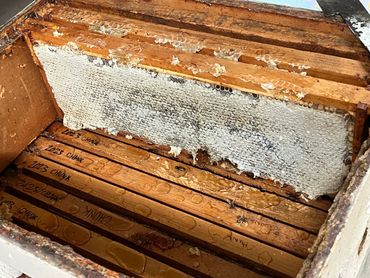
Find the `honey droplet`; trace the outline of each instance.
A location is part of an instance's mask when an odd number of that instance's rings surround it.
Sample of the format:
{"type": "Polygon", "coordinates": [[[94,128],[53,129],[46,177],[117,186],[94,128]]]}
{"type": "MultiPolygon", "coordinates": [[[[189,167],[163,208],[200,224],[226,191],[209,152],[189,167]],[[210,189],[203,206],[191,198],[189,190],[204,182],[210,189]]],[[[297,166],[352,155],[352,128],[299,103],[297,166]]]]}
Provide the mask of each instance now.
{"type": "Polygon", "coordinates": [[[202,203],[203,199],[203,197],[199,194],[194,194],[191,199],[191,200],[194,204],[198,204],[202,203]]]}
{"type": "Polygon", "coordinates": [[[265,251],[261,253],[258,256],[258,261],[263,264],[265,265],[269,265],[272,261],[272,258],[270,254],[269,254],[265,251]]]}
{"type": "Polygon", "coordinates": [[[190,216],[185,216],[185,215],[180,218],[180,219],[176,217],[173,217],[169,219],[169,223],[170,222],[176,226],[179,230],[185,230],[189,231],[195,228],[197,224],[194,218],[190,216]]]}
{"type": "Polygon", "coordinates": [[[295,230],[297,236],[299,240],[308,240],[310,238],[310,234],[304,231],[300,230],[295,230]]]}
{"type": "Polygon", "coordinates": [[[126,231],[130,230],[133,226],[133,223],[129,221],[123,220],[125,219],[120,219],[120,221],[113,221],[106,225],[107,226],[108,226],[110,230],[115,231],[126,231]]]}
{"type": "Polygon", "coordinates": [[[146,263],[146,256],[134,250],[120,244],[116,242],[111,242],[107,247],[106,251],[121,267],[130,271],[136,274],[141,274],[145,271],[146,263]]]}
{"type": "Polygon", "coordinates": [[[129,156],[127,156],[127,160],[128,159],[132,161],[133,161],[138,164],[142,164],[142,163],[150,158],[150,153],[137,148],[132,148],[134,149],[130,150],[129,156]]]}
{"type": "Polygon", "coordinates": [[[165,195],[165,194],[169,194],[171,190],[172,186],[168,183],[160,181],[157,181],[157,183],[155,187],[155,190],[157,193],[165,195]]]}
{"type": "Polygon", "coordinates": [[[90,240],[91,236],[91,235],[90,231],[84,228],[74,224],[68,224],[64,229],[63,233],[64,239],[72,244],[77,245],[82,245],[86,243],[90,240]]]}
{"type": "Polygon", "coordinates": [[[147,216],[151,215],[152,211],[153,210],[149,207],[145,205],[141,204],[137,204],[135,207],[135,211],[141,215],[146,216],[147,216]]]}
{"type": "Polygon", "coordinates": [[[271,225],[267,224],[263,224],[262,226],[261,224],[261,233],[265,234],[269,234],[270,233],[272,228],[271,225]]]}
{"type": "Polygon", "coordinates": [[[212,239],[213,242],[217,242],[225,240],[227,238],[231,239],[232,237],[232,232],[229,230],[219,230],[222,229],[217,226],[213,225],[209,225],[208,229],[208,233],[212,239]],[[222,231],[226,231],[226,233],[222,233],[222,231]]]}
{"type": "Polygon", "coordinates": [[[72,214],[75,214],[79,212],[80,211],[80,207],[74,204],[73,204],[68,208],[68,212],[72,214]]]}
{"type": "Polygon", "coordinates": [[[174,195],[175,200],[179,203],[184,202],[186,198],[182,195],[178,194],[174,195]]]}
{"type": "Polygon", "coordinates": [[[109,167],[104,167],[105,171],[105,174],[112,177],[116,174],[120,172],[122,170],[122,166],[118,164],[113,163],[109,163],[105,165],[109,167]]]}
{"type": "Polygon", "coordinates": [[[198,268],[200,265],[201,264],[197,261],[193,263],[193,267],[195,268],[198,268]]]}
{"type": "Polygon", "coordinates": [[[44,231],[51,233],[52,233],[59,227],[59,223],[58,219],[55,215],[49,214],[45,214],[40,217],[37,223],[37,227],[44,231]]]}

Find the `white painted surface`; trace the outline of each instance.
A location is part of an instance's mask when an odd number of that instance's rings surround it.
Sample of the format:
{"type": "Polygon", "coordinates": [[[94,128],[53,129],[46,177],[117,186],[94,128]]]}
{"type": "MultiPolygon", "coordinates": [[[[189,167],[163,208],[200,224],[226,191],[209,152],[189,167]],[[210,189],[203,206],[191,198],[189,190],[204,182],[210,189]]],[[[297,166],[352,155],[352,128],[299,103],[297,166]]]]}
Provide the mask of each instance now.
{"type": "Polygon", "coordinates": [[[26,274],[31,277],[38,278],[71,278],[76,277],[71,274],[55,266],[44,260],[42,260],[34,254],[33,254],[10,242],[7,239],[0,237],[0,261],[1,261],[10,267],[18,270],[21,272],[26,274]]]}
{"type": "MultiPolygon", "coordinates": [[[[19,271],[18,270],[13,268],[6,264],[1,261],[0,262],[0,277],[3,278],[16,278],[23,274],[19,271]]],[[[4,252],[2,251],[4,250],[0,251],[0,252],[4,252]]]]}
{"type": "Polygon", "coordinates": [[[357,19],[357,18],[354,17],[350,19],[350,21],[353,25],[353,27],[357,32],[363,44],[370,50],[370,27],[369,23],[367,23],[357,19]]]}
{"type": "MultiPolygon", "coordinates": [[[[319,265],[315,266],[316,270],[314,276],[305,276],[303,277],[326,278],[366,278],[370,277],[370,264],[369,260],[370,244],[370,215],[369,211],[370,203],[370,172],[367,168],[367,172],[359,186],[354,191],[351,190],[350,196],[345,198],[345,202],[351,207],[347,212],[340,209],[335,211],[336,215],[332,215],[333,219],[340,217],[343,213],[347,213],[342,217],[346,220],[340,222],[339,226],[343,225],[335,236],[334,243],[325,257],[320,260],[319,265]],[[364,232],[367,228],[367,233],[364,232]]],[[[366,163],[363,167],[369,167],[366,163]]],[[[348,186],[351,188],[352,184],[348,186]]]]}

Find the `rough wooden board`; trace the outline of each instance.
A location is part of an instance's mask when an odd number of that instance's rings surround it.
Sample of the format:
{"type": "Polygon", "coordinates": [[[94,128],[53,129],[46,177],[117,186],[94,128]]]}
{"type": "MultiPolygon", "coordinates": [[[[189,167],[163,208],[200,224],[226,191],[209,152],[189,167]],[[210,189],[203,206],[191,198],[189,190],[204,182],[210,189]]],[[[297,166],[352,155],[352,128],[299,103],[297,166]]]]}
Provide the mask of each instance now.
{"type": "Polygon", "coordinates": [[[58,119],[62,119],[64,115],[57,103],[49,83],[48,84],[47,79],[44,70],[40,66],[40,62],[39,62],[37,57],[36,57],[32,47],[32,43],[30,40],[29,36],[25,35],[22,36],[24,37],[22,37],[30,50],[33,60],[38,67],[45,87],[54,106],[56,113],[56,118],[58,119]]]}
{"type": "Polygon", "coordinates": [[[30,26],[32,40],[39,43],[54,46],[61,46],[70,45],[77,46],[81,52],[103,58],[108,60],[113,58],[124,64],[134,63],[137,67],[145,68],[207,82],[218,85],[225,86],[279,99],[286,100],[301,104],[307,104],[311,103],[344,110],[354,112],[359,102],[370,104],[370,93],[366,88],[329,81],[287,72],[279,71],[224,59],[197,54],[196,55],[173,49],[125,38],[120,38],[74,29],[53,23],[40,21],[40,26],[30,26]],[[173,63],[173,57],[177,58],[181,63],[173,63]],[[54,36],[56,30],[63,35],[54,36]],[[223,70],[214,68],[214,65],[219,65],[223,70]]]}
{"type": "Polygon", "coordinates": [[[23,40],[18,40],[11,48],[12,54],[7,55],[0,53],[0,121],[1,125],[0,140],[0,172],[13,160],[17,157],[37,135],[56,119],[56,113],[51,98],[45,88],[39,71],[32,58],[28,48],[23,40]]]}
{"type": "Polygon", "coordinates": [[[161,44],[165,46],[179,48],[188,45],[199,45],[199,53],[211,56],[216,56],[246,63],[259,65],[275,69],[287,70],[293,72],[297,72],[306,75],[361,86],[367,86],[370,67],[367,63],[354,60],[311,52],[304,51],[248,41],[222,37],[197,31],[187,30],[152,23],[84,9],[79,9],[63,6],[49,5],[37,13],[45,19],[64,24],[71,23],[71,28],[85,28],[91,31],[119,37],[125,37],[147,42],[161,44]]]}
{"type": "MultiPolygon", "coordinates": [[[[196,191],[184,188],[175,184],[147,175],[123,165],[115,163],[108,159],[93,155],[87,152],[43,138],[38,138],[33,144],[41,156],[73,168],[95,177],[100,178],[115,184],[120,187],[148,197],[172,207],[179,209],[235,231],[303,257],[308,254],[308,250],[313,243],[316,237],[312,234],[272,220],[268,218],[241,208],[237,207],[230,209],[229,204],[205,195],[201,195],[196,191]],[[73,154],[83,159],[73,159],[67,154],[73,154]]],[[[139,155],[136,157],[137,161],[145,161],[149,155],[143,156],[139,155]]]]}
{"type": "MultiPolygon", "coordinates": [[[[232,231],[205,221],[199,218],[192,216],[180,211],[153,201],[149,199],[133,193],[100,180],[94,179],[87,175],[43,158],[25,153],[15,161],[18,168],[23,169],[28,174],[35,174],[38,178],[43,177],[47,178],[49,182],[59,183],[66,190],[71,191],[77,194],[84,194],[85,199],[89,196],[95,199],[91,201],[105,202],[105,206],[110,206],[112,211],[129,213],[135,217],[141,219],[146,222],[169,230],[173,233],[185,238],[207,248],[214,250],[218,253],[226,255],[248,264],[254,263],[261,267],[267,268],[282,274],[294,277],[302,266],[303,260],[295,256],[232,231]],[[60,177],[66,177],[70,176],[73,183],[60,177]],[[61,176],[56,173],[62,173],[61,176]]],[[[184,198],[178,197],[180,201],[184,198]]]]}
{"type": "MultiPolygon", "coordinates": [[[[289,27],[293,27],[310,30],[315,29],[315,28],[324,31],[333,32],[338,35],[352,37],[351,31],[347,29],[343,30],[345,26],[343,19],[339,16],[327,17],[321,12],[284,6],[258,2],[241,0],[194,0],[190,1],[186,1],[192,5],[198,3],[197,7],[201,4],[206,5],[217,11],[222,9],[232,13],[239,13],[239,15],[232,15],[235,16],[247,17],[254,20],[269,23],[277,24],[289,27]]],[[[167,1],[168,6],[173,3],[177,4],[178,2],[167,1]]]]}
{"type": "Polygon", "coordinates": [[[231,202],[236,205],[288,224],[316,233],[320,228],[326,218],[326,214],[322,211],[279,197],[273,194],[262,192],[258,190],[193,167],[168,159],[111,139],[85,131],[80,131],[77,133],[65,127],[60,123],[56,123],[48,129],[50,137],[54,140],[67,144],[70,144],[86,151],[118,162],[133,168],[158,177],[181,185],[193,190],[196,190],[222,200],[231,202]]]}
{"type": "Polygon", "coordinates": [[[333,31],[335,30],[339,33],[348,33],[348,31],[344,31],[338,27],[344,26],[344,21],[340,16],[334,15],[330,17],[325,16],[322,12],[315,10],[276,4],[272,4],[271,1],[264,2],[258,1],[232,0],[193,0],[198,2],[205,3],[209,5],[219,5],[238,8],[239,9],[247,9],[253,16],[256,12],[257,17],[261,13],[260,20],[274,23],[278,22],[283,25],[293,27],[298,25],[301,28],[306,28],[311,29],[316,25],[308,25],[311,24],[317,24],[321,22],[325,23],[324,26],[328,25],[335,27],[333,31]]]}
{"type": "MultiPolygon", "coordinates": [[[[126,132],[122,132],[117,135],[112,135],[102,130],[95,130],[91,132],[116,140],[117,140],[126,144],[143,149],[158,155],[171,158],[173,160],[202,169],[204,169],[221,176],[256,188],[263,192],[269,192],[289,199],[295,202],[299,202],[312,207],[317,208],[325,212],[329,209],[332,203],[328,198],[320,198],[316,200],[307,200],[294,191],[293,187],[286,185],[280,185],[273,181],[254,177],[248,173],[240,173],[237,168],[227,161],[215,162],[210,161],[209,156],[204,152],[198,152],[195,162],[191,154],[185,150],[182,150],[180,154],[172,154],[170,146],[166,146],[158,145],[126,132]]],[[[75,131],[77,137],[79,132],[75,131]]]]}
{"type": "Polygon", "coordinates": [[[177,0],[156,0],[148,2],[136,1],[126,1],[125,5],[121,5],[119,1],[113,0],[101,0],[97,1],[87,0],[79,0],[77,1],[71,1],[69,5],[78,6],[91,7],[100,10],[106,10],[113,13],[117,13],[133,17],[180,27],[207,31],[240,38],[280,45],[317,52],[332,54],[349,58],[362,59],[367,60],[368,56],[367,52],[364,48],[355,38],[350,36],[348,29],[343,28],[343,37],[337,35],[327,30],[323,32],[318,31],[320,25],[317,25],[313,28],[306,30],[295,27],[287,27],[276,24],[276,18],[265,16],[264,21],[269,20],[274,23],[269,23],[258,21],[258,17],[264,17],[256,14],[254,20],[250,20],[251,16],[248,11],[236,8],[226,7],[191,1],[177,0]]]}
{"type": "Polygon", "coordinates": [[[164,264],[118,242],[114,241],[63,218],[22,200],[7,193],[3,192],[0,195],[0,202],[10,205],[13,216],[17,221],[25,223],[34,227],[45,233],[71,245],[75,248],[92,254],[110,263],[130,275],[142,275],[146,277],[192,277],[176,269],[164,264]]]}
{"type": "MultiPolygon", "coordinates": [[[[161,1],[153,1],[155,6],[159,6],[166,5],[170,7],[176,6],[175,8],[179,6],[184,7],[184,5],[188,4],[184,10],[186,11],[204,7],[208,11],[212,11],[217,14],[224,12],[236,18],[248,18],[257,21],[268,23],[277,24],[288,27],[292,27],[307,30],[317,29],[321,31],[330,32],[334,33],[342,37],[347,37],[353,40],[353,36],[349,30],[342,27],[346,26],[344,23],[342,18],[338,16],[334,17],[325,17],[323,13],[320,12],[294,8],[278,5],[274,5],[242,0],[201,0],[173,1],[163,0],[161,1]]],[[[65,4],[78,5],[83,1],[70,0],[64,2],[65,4]]],[[[104,6],[98,0],[96,5],[104,6]]]]}
{"type": "Polygon", "coordinates": [[[107,233],[117,236],[124,241],[128,241],[140,247],[140,251],[150,256],[170,265],[175,266],[185,272],[195,276],[204,275],[211,277],[234,277],[238,276],[255,278],[264,277],[238,264],[226,260],[211,253],[206,250],[198,248],[183,241],[179,240],[161,232],[151,229],[128,218],[111,212],[101,207],[74,196],[54,187],[30,177],[7,172],[5,182],[8,187],[18,192],[22,192],[26,197],[38,200],[47,205],[47,209],[56,208],[61,216],[66,215],[70,215],[86,223],[89,223],[94,228],[98,227],[107,233]]]}
{"type": "Polygon", "coordinates": [[[246,14],[241,10],[216,6],[198,2],[178,0],[174,1],[159,0],[148,2],[144,5],[139,1],[126,1],[124,6],[115,0],[104,0],[98,1],[82,0],[80,1],[71,1],[70,4],[74,6],[89,6],[99,10],[105,10],[152,21],[162,22],[176,26],[188,28],[199,29],[228,35],[232,37],[236,37],[286,46],[313,51],[329,53],[343,56],[353,58],[367,59],[367,54],[362,46],[355,39],[341,38],[330,33],[322,33],[309,31],[256,21],[250,20],[246,14]]]}

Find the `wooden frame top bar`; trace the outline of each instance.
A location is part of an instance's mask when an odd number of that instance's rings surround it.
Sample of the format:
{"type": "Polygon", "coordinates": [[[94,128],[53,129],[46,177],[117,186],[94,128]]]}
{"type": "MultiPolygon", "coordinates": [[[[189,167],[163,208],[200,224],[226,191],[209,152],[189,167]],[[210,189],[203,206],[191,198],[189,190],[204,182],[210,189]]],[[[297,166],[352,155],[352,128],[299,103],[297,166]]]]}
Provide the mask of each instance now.
{"type": "Polygon", "coordinates": [[[358,102],[370,104],[370,93],[367,88],[334,82],[293,73],[275,70],[215,57],[211,57],[196,53],[188,53],[180,50],[168,48],[158,44],[153,44],[123,37],[119,38],[86,30],[86,27],[76,26],[72,29],[71,26],[42,21],[29,20],[27,27],[31,32],[31,38],[32,42],[54,46],[65,46],[72,43],[79,48],[80,53],[107,59],[116,59],[119,63],[126,64],[128,57],[135,57],[141,61],[135,66],[189,78],[235,89],[310,106],[315,105],[319,108],[325,106],[351,112],[355,112],[358,102]],[[218,65],[226,69],[220,74],[215,75],[209,65],[218,65]],[[172,61],[173,57],[177,57],[181,63],[174,65],[172,61]],[[64,35],[55,37],[55,30],[64,35]]]}

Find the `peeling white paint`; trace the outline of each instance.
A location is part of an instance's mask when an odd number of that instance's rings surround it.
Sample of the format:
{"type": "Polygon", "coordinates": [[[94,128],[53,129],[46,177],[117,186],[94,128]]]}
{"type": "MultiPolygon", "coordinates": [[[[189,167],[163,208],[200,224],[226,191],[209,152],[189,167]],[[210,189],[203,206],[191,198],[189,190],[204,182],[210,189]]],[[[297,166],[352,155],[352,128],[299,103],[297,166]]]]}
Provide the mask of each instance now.
{"type": "MultiPolygon", "coordinates": [[[[176,153],[183,148],[195,156],[198,150],[206,150],[213,161],[228,160],[241,171],[253,173],[256,177],[269,178],[291,185],[311,198],[337,190],[348,172],[348,167],[344,162],[350,153],[350,144],[348,139],[353,122],[345,115],[316,109],[236,90],[221,90],[210,84],[186,79],[171,75],[119,64],[115,61],[94,62],[95,58],[83,54],[70,47],[52,47],[40,43],[33,48],[42,64],[58,104],[65,114],[64,124],[72,129],[93,128],[102,128],[114,133],[125,131],[161,145],[177,146],[170,149],[176,153]]],[[[271,89],[276,85],[266,84],[266,89],[271,89]]]]}
{"type": "Polygon", "coordinates": [[[349,20],[358,33],[361,40],[365,46],[369,49],[370,49],[370,24],[354,17],[353,17],[349,19],[349,20]]]}

